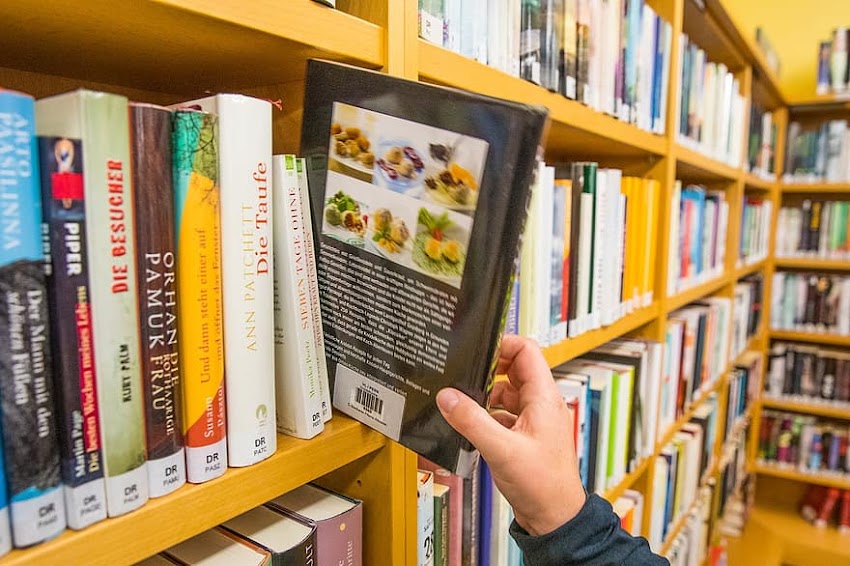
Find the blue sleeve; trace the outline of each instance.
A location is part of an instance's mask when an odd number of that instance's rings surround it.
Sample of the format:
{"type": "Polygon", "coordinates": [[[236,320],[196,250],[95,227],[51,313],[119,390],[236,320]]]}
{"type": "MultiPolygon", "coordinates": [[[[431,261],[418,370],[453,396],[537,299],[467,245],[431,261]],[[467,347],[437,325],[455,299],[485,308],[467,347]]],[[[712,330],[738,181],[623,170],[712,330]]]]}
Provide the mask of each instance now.
{"type": "Polygon", "coordinates": [[[589,496],[577,516],[554,531],[538,537],[532,536],[514,521],[510,528],[510,533],[523,552],[524,564],[531,566],[603,565],[615,564],[633,565],[669,566],[669,561],[651,552],[647,540],[641,537],[632,537],[621,528],[619,519],[608,502],[594,494],[589,496]]]}

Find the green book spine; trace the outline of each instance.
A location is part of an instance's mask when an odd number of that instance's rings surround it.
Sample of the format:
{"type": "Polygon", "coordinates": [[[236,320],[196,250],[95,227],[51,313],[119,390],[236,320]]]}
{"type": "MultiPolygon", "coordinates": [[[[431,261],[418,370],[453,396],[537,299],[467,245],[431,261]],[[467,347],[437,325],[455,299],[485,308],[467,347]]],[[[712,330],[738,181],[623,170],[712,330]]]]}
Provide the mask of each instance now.
{"type": "Polygon", "coordinates": [[[38,129],[40,135],[75,138],[82,140],[87,245],[90,279],[94,355],[98,389],[97,393],[103,443],[108,516],[118,516],[138,508],[148,500],[144,410],[139,351],[140,342],[135,240],[128,102],[124,96],[80,90],[41,100],[37,103],[38,129]]]}
{"type": "Polygon", "coordinates": [[[448,548],[449,540],[449,516],[450,498],[452,494],[448,486],[434,483],[434,504],[434,566],[449,566],[449,552],[448,548]]]}
{"type": "Polygon", "coordinates": [[[842,201],[840,204],[840,210],[836,211],[835,207],[832,209],[839,214],[833,216],[834,222],[839,228],[838,242],[834,249],[837,250],[841,250],[844,248],[847,241],[848,233],[848,213],[850,213],[850,202],[842,201]]]}
{"type": "Polygon", "coordinates": [[[597,205],[596,184],[597,163],[586,163],[584,167],[584,179],[583,192],[588,193],[593,195],[593,205],[591,217],[592,218],[591,235],[590,269],[589,282],[590,287],[589,292],[589,300],[590,310],[592,313],[592,307],[594,300],[593,292],[594,270],[593,268],[596,249],[595,233],[596,229],[596,209],[597,205]]]}
{"type": "Polygon", "coordinates": [[[608,450],[606,481],[607,481],[606,488],[612,488],[612,475],[615,469],[615,460],[618,456],[616,448],[616,441],[618,433],[618,414],[621,409],[619,405],[619,400],[621,381],[619,373],[615,371],[611,383],[611,405],[608,450]]]}

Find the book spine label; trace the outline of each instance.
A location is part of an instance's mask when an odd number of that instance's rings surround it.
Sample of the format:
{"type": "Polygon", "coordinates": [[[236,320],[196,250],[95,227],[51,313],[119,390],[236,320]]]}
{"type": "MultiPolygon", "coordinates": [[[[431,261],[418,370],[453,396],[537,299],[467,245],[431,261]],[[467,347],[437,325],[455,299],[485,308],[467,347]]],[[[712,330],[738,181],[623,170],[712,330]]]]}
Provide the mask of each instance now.
{"type": "Polygon", "coordinates": [[[85,216],[85,196],[82,165],[82,141],[59,137],[40,137],[39,142],[41,165],[45,247],[49,252],[49,302],[53,337],[52,348],[54,379],[56,385],[61,464],[68,524],[71,528],[81,529],[106,517],[106,499],[94,353],[85,216]]]}
{"type": "Polygon", "coordinates": [[[308,280],[306,234],[302,211],[304,204],[298,184],[294,156],[273,156],[274,243],[275,265],[274,280],[276,407],[277,425],[279,432],[300,438],[312,438],[324,429],[324,421],[322,417],[319,372],[308,280]]]}
{"type": "Polygon", "coordinates": [[[219,113],[219,128],[221,207],[221,252],[227,422],[228,465],[239,467],[252,465],[271,456],[276,449],[274,372],[272,242],[271,218],[272,210],[271,185],[271,102],[259,99],[235,95],[218,95],[215,108],[204,108],[219,113]]]}
{"type": "Polygon", "coordinates": [[[220,210],[218,182],[217,116],[194,111],[175,111],[173,118],[173,170],[177,248],[177,266],[179,357],[182,362],[183,431],[186,450],[187,481],[200,483],[222,475],[227,467],[224,385],[224,362],[222,324],[220,241],[220,210]]]}
{"type": "Polygon", "coordinates": [[[136,223],[138,285],[140,298],[141,366],[145,404],[145,416],[150,497],[158,497],[170,493],[185,483],[185,463],[183,452],[182,413],[177,318],[177,292],[175,278],[176,265],[174,231],[174,214],[171,133],[171,112],[166,109],[142,105],[131,105],[132,149],[136,223]]]}
{"type": "Polygon", "coordinates": [[[12,527],[15,547],[28,546],[56,535],[65,528],[65,514],[62,496],[60,462],[55,420],[46,286],[41,235],[41,205],[37,148],[34,127],[34,106],[31,98],[13,93],[0,93],[0,200],[3,204],[0,225],[0,355],[4,369],[0,378],[5,479],[10,494],[12,527]]]}

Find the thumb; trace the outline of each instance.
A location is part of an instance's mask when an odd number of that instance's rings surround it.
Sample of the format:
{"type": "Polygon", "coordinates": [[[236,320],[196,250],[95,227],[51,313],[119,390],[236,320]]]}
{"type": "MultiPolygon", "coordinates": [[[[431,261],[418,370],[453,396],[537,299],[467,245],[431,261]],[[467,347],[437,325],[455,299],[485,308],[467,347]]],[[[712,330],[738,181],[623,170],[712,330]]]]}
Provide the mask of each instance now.
{"type": "Polygon", "coordinates": [[[510,442],[510,431],[497,421],[482,407],[468,396],[453,388],[444,388],[438,392],[436,399],[437,405],[446,421],[460,434],[469,440],[479,451],[484,458],[489,461],[510,442]]]}

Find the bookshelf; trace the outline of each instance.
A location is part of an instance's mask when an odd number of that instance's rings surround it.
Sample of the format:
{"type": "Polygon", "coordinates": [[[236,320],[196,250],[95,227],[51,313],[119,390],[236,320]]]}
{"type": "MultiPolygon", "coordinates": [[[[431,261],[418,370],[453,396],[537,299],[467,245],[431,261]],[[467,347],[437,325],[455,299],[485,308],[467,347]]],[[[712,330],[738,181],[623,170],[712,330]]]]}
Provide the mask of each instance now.
{"type": "MultiPolygon", "coordinates": [[[[236,91],[282,101],[283,111],[275,113],[275,152],[298,151],[306,60],[321,57],[420,80],[547,107],[552,118],[544,149],[548,160],[591,159],[633,175],[660,180],[655,301],[610,325],[545,349],[545,357],[553,367],[627,334],[663,342],[667,318],[679,307],[714,294],[731,298],[736,280],[753,273],[765,273],[765,306],[769,306],[769,275],[782,263],[768,259],[738,268],[736,253],[740,236],[740,199],[746,190],[759,190],[775,201],[785,192],[846,193],[850,186],[788,185],[756,177],[678,143],[675,131],[679,33],[686,31],[714,60],[727,64],[742,80],[742,95],[758,98],[766,107],[777,110],[779,138],[777,163],[782,163],[785,103],[772,73],[747,35],[740,32],[718,0],[705,0],[706,11],[697,10],[689,0],[649,0],[649,4],[674,27],[665,135],[653,134],[417,38],[417,2],[413,0],[337,0],[337,11],[308,0],[289,0],[284,7],[272,0],[240,1],[164,0],[126,3],[118,10],[110,0],[84,0],[58,10],[50,3],[27,0],[0,5],[0,84],[41,97],[81,86],[118,92],[135,99],[165,104],[199,96],[208,91],[236,91]],[[724,274],[669,297],[667,287],[671,187],[677,181],[708,184],[726,191],[731,205],[724,274]]],[[[313,479],[366,501],[365,564],[408,564],[416,561],[416,455],[339,414],[322,435],[309,442],[280,437],[278,452],[267,461],[249,468],[229,470],[221,479],[203,485],[186,487],[135,512],[0,558],[0,564],[61,563],[115,564],[141,559],[313,479]]],[[[654,453],[605,495],[612,501],[630,487],[642,485],[647,499],[643,524],[649,528],[655,455],[708,396],[707,390],[662,437],[654,453]]],[[[823,341],[824,336],[770,332],[772,339],[823,341]]],[[[764,349],[768,341],[763,331],[749,344],[752,349],[764,349]]],[[[720,392],[727,382],[723,376],[710,388],[720,392]]],[[[850,336],[828,343],[850,346],[850,336]]],[[[759,405],[752,408],[754,424],[758,421],[759,405]]]]}
{"type": "Polygon", "coordinates": [[[807,342],[824,345],[844,347],[850,347],[850,336],[846,336],[822,333],[789,331],[783,330],[775,330],[771,329],[770,334],[771,338],[775,340],[791,341],[796,342],[807,342]]]}
{"type": "Polygon", "coordinates": [[[762,407],[785,411],[801,413],[837,419],[846,419],[850,420],[850,403],[836,404],[837,403],[814,402],[803,400],[772,398],[762,398],[761,403],[762,407]]]}
{"type": "Polygon", "coordinates": [[[790,258],[786,257],[782,258],[777,257],[774,261],[774,265],[779,268],[792,270],[833,271],[846,271],[850,270],[850,261],[844,260],[837,260],[817,258],[790,258]]]}
{"type": "Polygon", "coordinates": [[[816,183],[810,184],[794,183],[784,184],[781,185],[781,190],[783,194],[846,194],[850,193],[850,184],[842,184],[816,183]]]}
{"type": "Polygon", "coordinates": [[[844,474],[840,475],[799,471],[791,467],[786,467],[760,463],[756,463],[753,468],[754,472],[764,475],[780,478],[788,479],[804,483],[821,485],[829,487],[835,487],[844,490],[850,489],[850,475],[844,474]]]}

